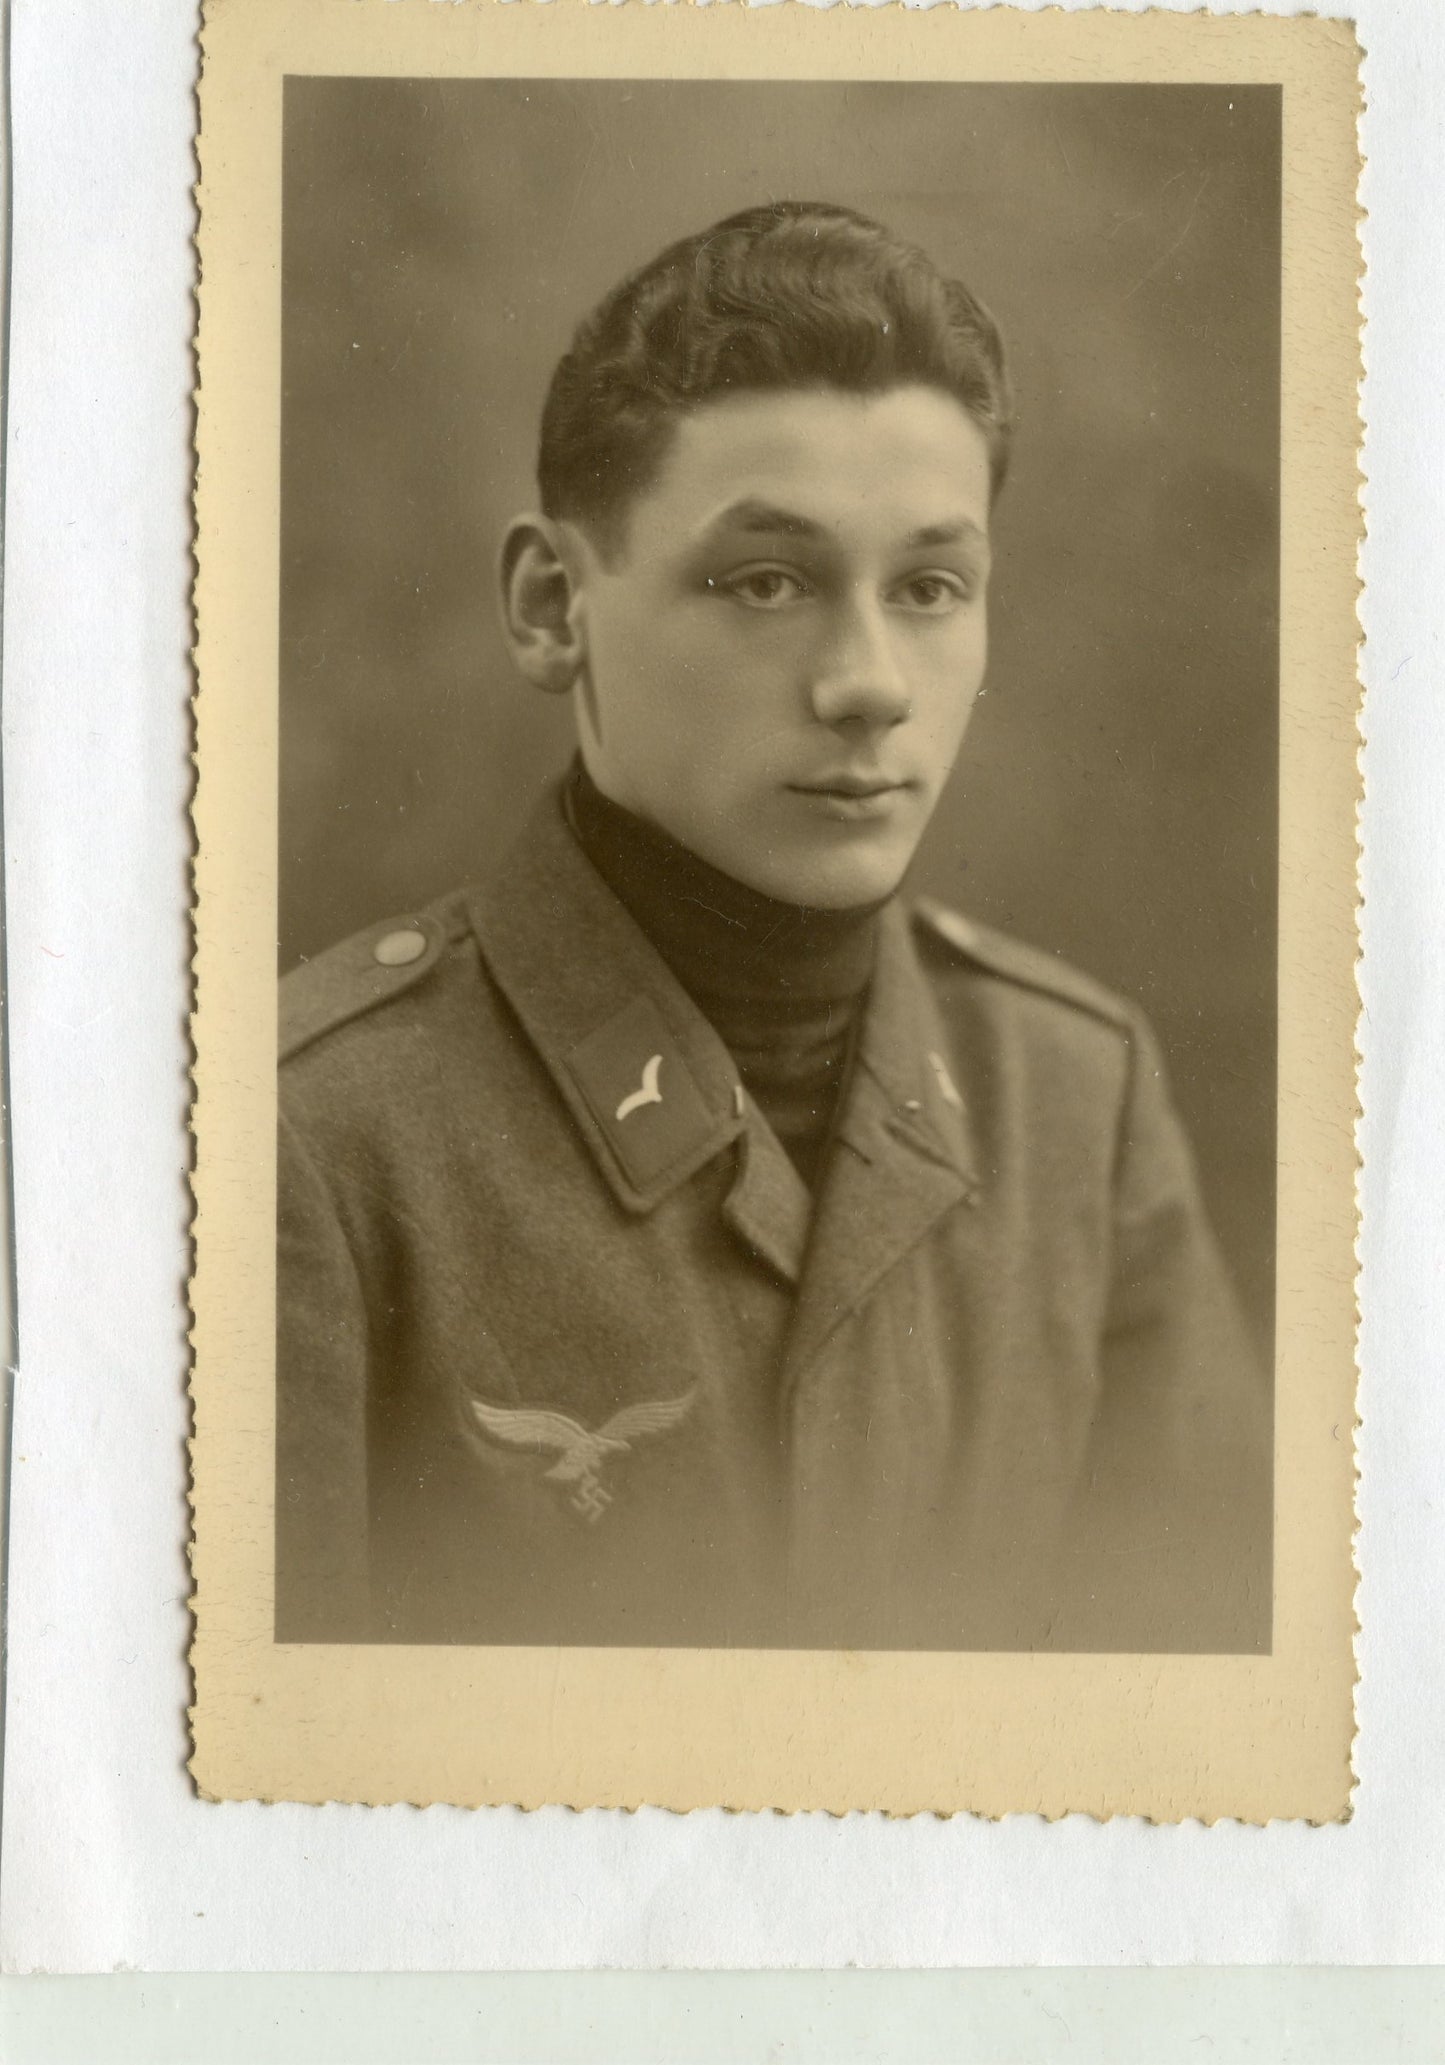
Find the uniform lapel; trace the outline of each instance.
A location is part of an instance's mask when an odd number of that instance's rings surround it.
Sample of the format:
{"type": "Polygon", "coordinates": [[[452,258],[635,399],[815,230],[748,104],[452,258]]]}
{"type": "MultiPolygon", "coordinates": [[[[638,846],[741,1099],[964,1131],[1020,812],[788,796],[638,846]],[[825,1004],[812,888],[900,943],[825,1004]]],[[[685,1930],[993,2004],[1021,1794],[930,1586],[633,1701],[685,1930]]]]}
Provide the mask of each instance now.
{"type": "Polygon", "coordinates": [[[837,1327],[883,1277],[948,1211],[975,1201],[979,1188],[975,1143],[944,1026],[912,945],[907,919],[896,905],[882,913],[877,961],[854,1068],[808,1247],[786,1359],[789,1381],[799,1380],[837,1327]]]}
{"type": "Polygon", "coordinates": [[[739,1172],[724,1208],[724,1216],[745,1244],[778,1271],[790,1284],[796,1284],[802,1271],[812,1218],[812,1196],[766,1119],[748,1102],[745,1107],[746,1115],[739,1172]]]}
{"type": "Polygon", "coordinates": [[[540,1057],[619,1203],[634,1216],[648,1214],[714,1158],[741,1140],[736,1176],[723,1207],[726,1219],[752,1252],[790,1283],[798,1280],[811,1216],[807,1191],[764,1119],[746,1102],[731,1055],[634,921],[588,861],[567,826],[556,790],[549,793],[491,883],[468,894],[469,915],[484,959],[540,1057]]]}

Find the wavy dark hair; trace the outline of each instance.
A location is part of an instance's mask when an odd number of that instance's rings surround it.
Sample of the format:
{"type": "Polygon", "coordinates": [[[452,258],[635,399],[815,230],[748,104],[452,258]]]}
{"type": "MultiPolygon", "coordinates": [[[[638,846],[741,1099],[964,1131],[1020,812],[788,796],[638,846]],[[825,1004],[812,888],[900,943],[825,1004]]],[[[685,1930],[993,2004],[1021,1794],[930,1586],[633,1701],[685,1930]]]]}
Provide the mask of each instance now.
{"type": "Polygon", "coordinates": [[[988,440],[994,492],[1005,477],[1014,410],[1000,333],[992,317],[962,282],[942,274],[924,251],[859,213],[827,203],[779,202],[743,211],[673,245],[611,291],[581,324],[553,376],[541,421],[538,479],[544,513],[576,521],[615,539],[631,501],[655,479],[678,419],[707,402],[735,393],[821,387],[868,395],[915,383],[941,389],[960,403],[988,440]]]}

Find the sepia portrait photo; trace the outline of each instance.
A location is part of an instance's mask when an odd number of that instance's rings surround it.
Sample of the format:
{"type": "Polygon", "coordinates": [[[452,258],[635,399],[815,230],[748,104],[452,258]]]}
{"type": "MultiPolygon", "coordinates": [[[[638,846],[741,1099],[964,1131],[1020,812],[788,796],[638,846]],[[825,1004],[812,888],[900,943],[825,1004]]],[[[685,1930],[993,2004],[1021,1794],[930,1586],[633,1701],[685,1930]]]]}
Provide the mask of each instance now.
{"type": "Polygon", "coordinates": [[[648,18],[605,11],[364,9],[273,48],[215,9],[202,122],[196,1369],[197,1777],[234,1795],[1330,1815],[1348,1799],[1352,1356],[1353,46],[1328,24],[1137,20],[648,18]]]}

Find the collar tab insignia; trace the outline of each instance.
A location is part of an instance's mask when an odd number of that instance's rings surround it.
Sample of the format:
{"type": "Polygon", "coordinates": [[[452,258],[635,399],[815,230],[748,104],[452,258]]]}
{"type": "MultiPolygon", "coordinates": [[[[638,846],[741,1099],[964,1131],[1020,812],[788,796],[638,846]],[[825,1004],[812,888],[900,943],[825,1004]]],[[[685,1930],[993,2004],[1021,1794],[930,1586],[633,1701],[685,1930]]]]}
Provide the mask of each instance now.
{"type": "Polygon", "coordinates": [[[720,1123],[735,1129],[736,1118],[714,1112],[705,1101],[656,1002],[641,993],[568,1052],[566,1065],[609,1149],[631,1187],[646,1197],[668,1174],[717,1139],[720,1123]]]}
{"type": "Polygon", "coordinates": [[[964,1109],[963,1099],[940,1052],[930,1050],[926,1057],[944,1101],[960,1114],[964,1109]]]}
{"type": "Polygon", "coordinates": [[[624,1098],[618,1106],[615,1116],[619,1124],[647,1105],[663,1103],[663,1097],[658,1084],[663,1056],[655,1053],[648,1059],[643,1069],[641,1086],[624,1098]]]}

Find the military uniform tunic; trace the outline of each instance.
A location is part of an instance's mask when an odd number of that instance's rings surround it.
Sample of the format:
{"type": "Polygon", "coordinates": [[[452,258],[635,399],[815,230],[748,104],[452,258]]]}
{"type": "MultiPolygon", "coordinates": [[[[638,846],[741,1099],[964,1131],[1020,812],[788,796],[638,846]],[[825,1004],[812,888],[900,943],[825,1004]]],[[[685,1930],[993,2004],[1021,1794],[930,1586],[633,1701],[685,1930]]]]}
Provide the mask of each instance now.
{"type": "Polygon", "coordinates": [[[1060,963],[929,905],[885,909],[854,1062],[816,1199],[744,1092],[728,1050],[575,842],[551,793],[495,879],[334,947],[283,982],[278,1203],[277,1637],[282,1640],[826,1647],[1258,1650],[1270,1642],[1270,1453],[1266,1392],[1211,1236],[1153,1039],[1134,1009],[1060,963]]]}

